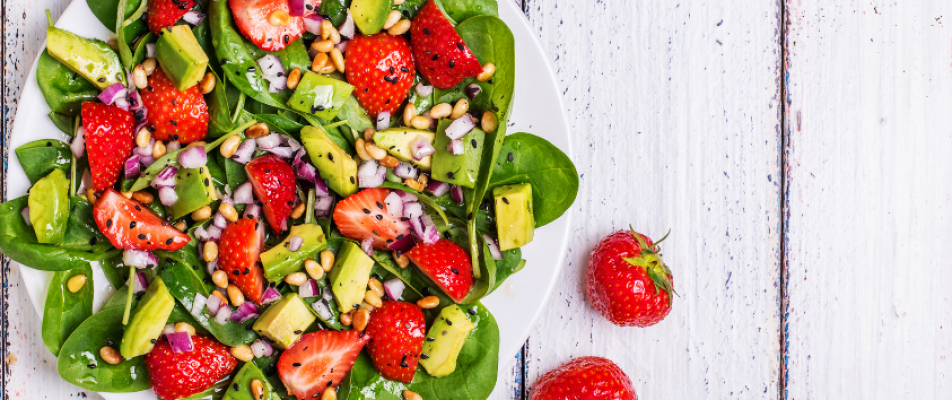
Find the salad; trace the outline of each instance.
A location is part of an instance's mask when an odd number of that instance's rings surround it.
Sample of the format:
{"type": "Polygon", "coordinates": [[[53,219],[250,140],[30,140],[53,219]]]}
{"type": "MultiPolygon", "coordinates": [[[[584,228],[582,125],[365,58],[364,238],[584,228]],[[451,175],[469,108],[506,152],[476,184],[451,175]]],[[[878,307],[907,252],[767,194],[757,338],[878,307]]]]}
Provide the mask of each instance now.
{"type": "Polygon", "coordinates": [[[0,204],[0,251],[27,267],[54,272],[44,307],[41,339],[58,360],[57,371],[66,382],[95,392],[136,392],[151,389],[162,399],[308,399],[423,398],[486,399],[496,383],[500,328],[480,301],[526,265],[519,248],[533,241],[534,230],[554,221],[573,204],[579,185],[573,162],[549,141],[528,133],[506,134],[515,84],[514,36],[497,14],[496,0],[88,0],[89,9],[116,34],[108,43],[49,26],[46,49],[37,62],[37,83],[65,140],[42,139],[14,150],[32,186],[27,195],[0,204]],[[93,313],[93,269],[100,269],[115,291],[99,312],[93,313]]]}

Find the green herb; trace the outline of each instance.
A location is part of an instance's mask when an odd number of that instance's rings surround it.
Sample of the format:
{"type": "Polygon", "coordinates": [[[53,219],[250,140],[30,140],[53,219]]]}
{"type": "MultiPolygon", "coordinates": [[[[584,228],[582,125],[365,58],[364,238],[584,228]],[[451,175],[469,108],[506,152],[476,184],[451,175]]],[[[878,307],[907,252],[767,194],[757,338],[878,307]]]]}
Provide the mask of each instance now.
{"type": "Polygon", "coordinates": [[[42,325],[42,338],[45,345],[54,355],[58,355],[63,344],[74,330],[84,321],[92,315],[94,291],[92,268],[88,264],[83,267],[68,271],[59,271],[54,273],[49,288],[44,306],[42,325]],[[77,293],[71,293],[66,287],[68,280],[76,275],[85,275],[88,279],[86,284],[77,293]]]}
{"type": "Polygon", "coordinates": [[[72,154],[68,145],[62,141],[51,139],[43,139],[27,143],[17,148],[15,151],[17,158],[31,184],[35,184],[40,179],[48,175],[55,169],[60,169],[66,174],[70,174],[70,166],[72,158],[72,154]]]}
{"type": "Polygon", "coordinates": [[[100,349],[105,346],[119,347],[123,334],[123,327],[121,323],[123,307],[110,307],[89,317],[70,335],[61,348],[57,362],[57,369],[61,377],[66,381],[83,389],[92,391],[121,393],[142,391],[150,388],[149,376],[146,372],[144,357],[138,357],[124,360],[119,364],[111,365],[103,361],[99,356],[100,349]]]}

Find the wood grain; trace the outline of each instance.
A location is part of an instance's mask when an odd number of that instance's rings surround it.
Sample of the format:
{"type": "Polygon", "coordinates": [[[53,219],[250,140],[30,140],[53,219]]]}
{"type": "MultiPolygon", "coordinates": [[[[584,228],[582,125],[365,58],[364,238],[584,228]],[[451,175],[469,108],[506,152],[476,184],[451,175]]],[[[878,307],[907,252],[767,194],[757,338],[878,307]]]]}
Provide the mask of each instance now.
{"type": "Polygon", "coordinates": [[[936,399],[949,397],[952,351],[949,345],[952,316],[952,299],[948,286],[952,279],[952,269],[945,251],[952,236],[952,163],[949,156],[952,145],[952,36],[946,19],[952,15],[952,3],[945,1],[881,2],[801,0],[787,2],[787,111],[788,239],[788,341],[787,398],[936,399]]]}

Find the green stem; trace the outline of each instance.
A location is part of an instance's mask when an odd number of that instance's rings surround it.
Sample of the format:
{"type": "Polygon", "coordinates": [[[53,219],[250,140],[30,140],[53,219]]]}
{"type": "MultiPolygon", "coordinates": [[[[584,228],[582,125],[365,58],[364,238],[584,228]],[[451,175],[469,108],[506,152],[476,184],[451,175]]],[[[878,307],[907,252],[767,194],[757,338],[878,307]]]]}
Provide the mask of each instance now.
{"type": "Polygon", "coordinates": [[[226,140],[232,136],[239,134],[243,132],[248,128],[258,122],[255,120],[251,120],[219,138],[213,142],[205,145],[206,152],[210,152],[219,146],[226,140]]]}
{"type": "Polygon", "coordinates": [[[49,9],[47,9],[46,12],[48,22],[48,26],[54,26],[54,22],[53,20],[49,9]]]}
{"type": "Polygon", "coordinates": [[[76,175],[77,171],[77,160],[74,154],[71,158],[70,179],[70,196],[76,196],[77,192],[77,187],[76,183],[77,179],[76,175]]]}
{"type": "Polygon", "coordinates": [[[146,12],[147,8],[148,0],[141,0],[139,6],[131,16],[123,21],[122,26],[123,28],[129,25],[137,20],[141,19],[142,15],[146,12]]]}
{"type": "Polygon", "coordinates": [[[236,122],[240,114],[243,109],[246,98],[246,95],[242,92],[240,92],[237,104],[235,110],[235,111],[231,118],[231,122],[234,123],[236,122]]]}
{"type": "Polygon", "coordinates": [[[326,130],[336,128],[343,125],[348,123],[348,120],[342,120],[340,121],[321,126],[326,130]]]}
{"type": "Polygon", "coordinates": [[[129,280],[127,284],[128,287],[127,296],[122,323],[123,325],[127,325],[130,317],[133,294],[134,283],[133,279],[136,279],[136,272],[134,266],[130,266],[130,271],[129,280]]]}
{"type": "Polygon", "coordinates": [[[316,222],[314,211],[314,204],[316,200],[316,192],[313,188],[308,191],[306,207],[305,222],[307,224],[315,224],[316,222]]]}

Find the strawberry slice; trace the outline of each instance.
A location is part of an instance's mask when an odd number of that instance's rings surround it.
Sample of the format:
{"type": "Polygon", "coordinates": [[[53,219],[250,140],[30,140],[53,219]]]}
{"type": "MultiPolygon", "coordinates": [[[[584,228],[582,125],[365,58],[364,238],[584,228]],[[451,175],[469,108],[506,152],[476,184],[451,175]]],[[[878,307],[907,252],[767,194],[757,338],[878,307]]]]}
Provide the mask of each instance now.
{"type": "Polygon", "coordinates": [[[286,161],[277,155],[270,154],[254,159],[246,165],[245,169],[257,199],[263,203],[264,214],[270,226],[275,232],[280,233],[287,229],[287,222],[296,200],[296,177],[292,168],[286,161]]]}
{"type": "Polygon", "coordinates": [[[302,36],[304,29],[303,18],[290,16],[288,2],[287,0],[230,0],[229,4],[236,23],[242,34],[260,48],[266,51],[279,51],[302,36]]]}
{"type": "Polygon", "coordinates": [[[424,316],[420,307],[414,304],[402,302],[383,302],[383,306],[374,310],[366,331],[372,338],[367,345],[368,352],[376,368],[384,378],[408,383],[412,380],[418,364],[424,341],[426,326],[424,316]]]}
{"type": "Polygon", "coordinates": [[[448,20],[433,0],[430,0],[417,14],[414,19],[410,30],[413,55],[416,65],[422,76],[434,86],[441,89],[450,89],[466,78],[475,76],[482,72],[482,66],[455,30],[452,23],[448,20]]]}
{"type": "Polygon", "coordinates": [[[380,250],[387,250],[388,245],[410,233],[408,223],[398,218],[391,217],[387,210],[385,200],[390,191],[386,189],[376,188],[370,188],[357,193],[339,202],[334,211],[333,220],[343,236],[363,242],[365,238],[374,238],[373,248],[380,250]]]}
{"type": "Polygon", "coordinates": [[[127,199],[118,192],[110,188],[103,193],[94,205],[93,214],[96,223],[99,229],[116,248],[123,249],[176,251],[184,247],[191,239],[188,235],[176,229],[149,209],[133,199],[127,199]]]}
{"type": "Polygon", "coordinates": [[[405,38],[401,36],[392,36],[385,33],[380,33],[372,36],[358,35],[349,42],[345,64],[345,69],[348,82],[355,86],[354,93],[359,103],[374,118],[381,112],[390,112],[392,116],[406,98],[412,85],[415,74],[410,48],[405,38]]]}
{"type": "Polygon", "coordinates": [[[125,161],[132,151],[134,140],[133,127],[135,123],[135,119],[132,113],[118,107],[97,103],[82,103],[81,112],[91,175],[94,187],[98,193],[113,186],[122,170],[125,161]]]}
{"type": "Polygon", "coordinates": [[[473,285],[472,269],[468,253],[456,243],[446,239],[442,239],[434,244],[419,243],[405,255],[429,278],[457,303],[463,301],[470,291],[473,285]]]}
{"type": "Polygon", "coordinates": [[[154,138],[162,140],[176,140],[183,144],[203,139],[207,136],[209,116],[206,102],[197,85],[189,88],[184,91],[178,91],[160,67],[149,78],[147,88],[139,91],[143,104],[147,110],[147,114],[150,125],[148,127],[154,138]]]}
{"type": "Polygon", "coordinates": [[[319,397],[324,390],[340,384],[353,367],[354,362],[365,345],[370,339],[370,335],[354,330],[346,331],[320,331],[304,334],[299,341],[281,355],[277,363],[278,374],[290,394],[301,400],[319,397]]]}
{"type": "Polygon", "coordinates": [[[238,287],[247,299],[259,304],[264,291],[264,279],[262,267],[259,262],[262,246],[263,228],[260,222],[254,219],[242,218],[235,223],[229,224],[222,233],[218,244],[219,250],[218,267],[227,273],[228,281],[238,287]]]}
{"type": "Polygon", "coordinates": [[[158,397],[166,400],[181,399],[206,390],[234,370],[237,365],[237,359],[230,355],[228,347],[211,338],[197,335],[191,337],[194,349],[186,352],[174,353],[169,343],[163,339],[159,339],[152,351],[145,356],[146,368],[148,372],[153,389],[158,397]]]}
{"type": "Polygon", "coordinates": [[[147,4],[148,8],[147,19],[150,30],[157,35],[161,34],[162,29],[173,25],[197,4],[192,0],[149,0],[147,4]]]}

